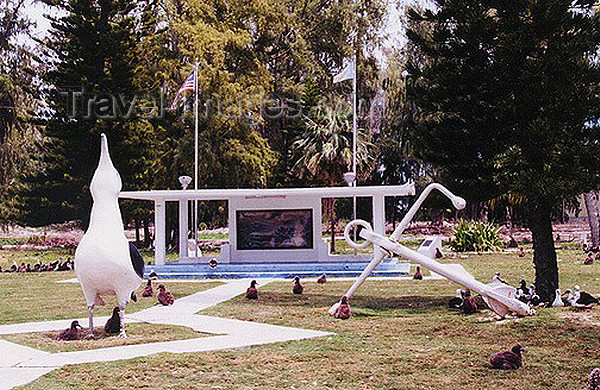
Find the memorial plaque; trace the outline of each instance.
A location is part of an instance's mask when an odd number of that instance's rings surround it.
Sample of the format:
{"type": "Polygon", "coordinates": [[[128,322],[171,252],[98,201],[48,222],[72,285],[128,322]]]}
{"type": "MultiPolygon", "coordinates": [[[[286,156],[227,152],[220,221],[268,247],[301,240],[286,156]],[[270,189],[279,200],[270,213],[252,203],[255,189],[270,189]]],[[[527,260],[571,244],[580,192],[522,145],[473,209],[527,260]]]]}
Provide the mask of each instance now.
{"type": "Polygon", "coordinates": [[[274,209],[272,210],[238,210],[236,213],[237,229],[237,250],[292,249],[313,249],[313,232],[312,209],[274,209]]]}

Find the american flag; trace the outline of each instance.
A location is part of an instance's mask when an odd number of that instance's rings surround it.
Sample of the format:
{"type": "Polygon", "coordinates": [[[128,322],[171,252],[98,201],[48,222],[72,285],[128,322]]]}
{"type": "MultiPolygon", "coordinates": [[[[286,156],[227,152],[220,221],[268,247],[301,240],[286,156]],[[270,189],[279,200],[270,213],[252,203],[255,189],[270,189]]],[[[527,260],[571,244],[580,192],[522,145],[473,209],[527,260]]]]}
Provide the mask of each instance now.
{"type": "Polygon", "coordinates": [[[193,91],[195,87],[194,72],[192,72],[183,83],[178,92],[171,106],[172,110],[176,108],[182,96],[185,91],[193,91]]]}

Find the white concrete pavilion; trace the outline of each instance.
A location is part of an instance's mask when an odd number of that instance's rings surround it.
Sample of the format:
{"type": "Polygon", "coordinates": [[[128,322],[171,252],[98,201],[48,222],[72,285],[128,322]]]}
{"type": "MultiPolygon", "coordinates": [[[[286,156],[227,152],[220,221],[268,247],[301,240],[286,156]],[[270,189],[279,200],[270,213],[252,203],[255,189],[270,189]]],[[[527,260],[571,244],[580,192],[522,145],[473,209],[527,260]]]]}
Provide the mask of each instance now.
{"type": "MultiPolygon", "coordinates": [[[[152,201],[155,207],[155,265],[164,265],[166,257],[166,202],[177,202],[179,210],[179,226],[180,242],[184,243],[188,241],[188,212],[190,202],[194,200],[202,201],[215,200],[228,201],[228,213],[229,243],[221,246],[221,253],[217,260],[221,263],[292,263],[363,262],[368,260],[371,256],[333,255],[329,254],[329,247],[322,237],[322,198],[333,198],[371,197],[373,204],[373,228],[376,233],[385,234],[385,197],[410,196],[415,194],[414,184],[392,186],[335,187],[305,188],[255,189],[154,190],[133,192],[122,191],[119,198],[152,201]]],[[[186,245],[180,245],[179,263],[207,263],[209,258],[197,257],[190,253],[186,245]]]]}

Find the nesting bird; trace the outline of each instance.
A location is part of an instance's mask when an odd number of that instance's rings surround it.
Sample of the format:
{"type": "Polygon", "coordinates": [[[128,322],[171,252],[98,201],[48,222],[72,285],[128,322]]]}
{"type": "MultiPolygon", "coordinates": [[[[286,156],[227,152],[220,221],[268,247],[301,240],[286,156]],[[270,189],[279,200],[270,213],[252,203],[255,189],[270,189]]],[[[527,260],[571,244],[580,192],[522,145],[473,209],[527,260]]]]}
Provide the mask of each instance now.
{"type": "Polygon", "coordinates": [[[158,291],[157,296],[158,302],[164,306],[168,306],[173,304],[174,302],[174,298],[172,294],[168,291],[164,285],[165,284],[159,284],[158,287],[158,291]]]}
{"type": "Polygon", "coordinates": [[[101,295],[116,295],[120,312],[121,328],[120,333],[121,337],[126,337],[124,315],[125,307],[130,301],[133,293],[140,285],[144,270],[144,261],[134,245],[130,244],[125,236],[121,215],[118,203],[118,196],[122,187],[120,175],[113,165],[110,157],[106,135],[102,134],[101,139],[101,151],[98,166],[91,181],[90,188],[93,200],[89,226],[77,247],[74,258],[76,275],[81,285],[88,306],[89,328],[93,334],[93,310],[96,304],[100,304],[101,295]]]}
{"type": "Polygon", "coordinates": [[[554,302],[553,300],[551,307],[564,307],[565,305],[562,299],[561,289],[556,289],[554,302]]]}
{"type": "Polygon", "coordinates": [[[257,283],[256,280],[252,280],[250,286],[246,291],[245,297],[248,299],[250,299],[254,300],[258,299],[258,291],[256,287],[257,283]]]}
{"type": "Polygon", "coordinates": [[[121,327],[120,314],[120,310],[118,306],[116,306],[113,310],[112,315],[107,321],[104,327],[105,333],[110,334],[116,334],[120,332],[121,327]]]}
{"type": "Polygon", "coordinates": [[[527,351],[520,347],[522,346],[518,344],[513,346],[511,350],[497,353],[493,354],[490,358],[490,362],[493,368],[497,369],[510,370],[519,369],[522,365],[522,357],[521,353],[527,351]]]}
{"type": "Polygon", "coordinates": [[[153,295],[153,289],[151,281],[151,279],[148,279],[147,284],[142,292],[142,297],[152,297],[153,295]]]}
{"type": "Polygon", "coordinates": [[[476,302],[476,298],[473,296],[471,296],[470,290],[466,290],[465,295],[464,293],[463,303],[461,307],[463,311],[463,313],[468,315],[471,314],[477,313],[478,310],[476,302]]]}
{"type": "Polygon", "coordinates": [[[520,282],[520,285],[516,292],[517,296],[518,299],[526,303],[527,303],[527,296],[530,295],[530,291],[525,280],[523,278],[520,282]]]}
{"type": "Polygon", "coordinates": [[[449,308],[457,309],[461,309],[464,300],[463,291],[462,289],[457,289],[456,292],[456,297],[451,298],[448,303],[449,308]]]}
{"type": "Polygon", "coordinates": [[[59,340],[69,340],[67,341],[75,340],[79,340],[80,336],[79,333],[79,329],[83,329],[82,328],[78,321],[74,320],[71,324],[69,328],[65,329],[58,334],[56,339],[59,340]]]}
{"type": "Polygon", "coordinates": [[[580,308],[590,308],[594,305],[599,303],[599,300],[588,293],[580,291],[580,286],[576,285],[573,290],[573,292],[568,288],[565,292],[567,295],[566,301],[573,307],[580,308]]]}
{"type": "Polygon", "coordinates": [[[335,310],[334,317],[340,319],[348,319],[352,316],[350,309],[346,296],[343,296],[340,302],[340,303],[339,307],[335,310]]]}
{"type": "Polygon", "coordinates": [[[414,280],[423,280],[423,275],[422,275],[420,266],[417,266],[416,269],[416,271],[413,277],[414,280]]]}
{"type": "Polygon", "coordinates": [[[600,390],[600,368],[594,368],[590,373],[588,377],[588,384],[584,390],[600,390]]]}
{"type": "Polygon", "coordinates": [[[303,289],[304,289],[300,282],[300,279],[297,275],[294,279],[293,292],[296,295],[300,295],[303,293],[303,289]]]}
{"type": "Polygon", "coordinates": [[[326,277],[326,276],[324,273],[322,276],[317,279],[317,283],[320,284],[325,284],[327,282],[326,277]]]}

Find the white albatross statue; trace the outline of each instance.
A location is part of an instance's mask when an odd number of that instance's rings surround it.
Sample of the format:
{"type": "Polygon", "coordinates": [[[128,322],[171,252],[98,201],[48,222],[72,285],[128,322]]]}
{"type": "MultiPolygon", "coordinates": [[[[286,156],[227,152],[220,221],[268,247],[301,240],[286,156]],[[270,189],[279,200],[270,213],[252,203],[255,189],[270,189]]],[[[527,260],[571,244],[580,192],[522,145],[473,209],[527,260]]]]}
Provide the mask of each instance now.
{"type": "Polygon", "coordinates": [[[99,163],[91,182],[90,189],[93,200],[89,227],[82,238],[76,250],[74,257],[76,276],[80,283],[87,303],[89,320],[89,330],[94,333],[93,318],[93,310],[96,304],[104,304],[100,295],[116,295],[117,301],[120,311],[120,337],[127,337],[125,331],[124,313],[126,305],[131,299],[135,299],[134,291],[141,285],[144,269],[144,262],[136,248],[126,240],[118,202],[118,196],[122,187],[120,175],[113,165],[110,157],[106,134],[101,134],[101,150],[99,163]]]}

